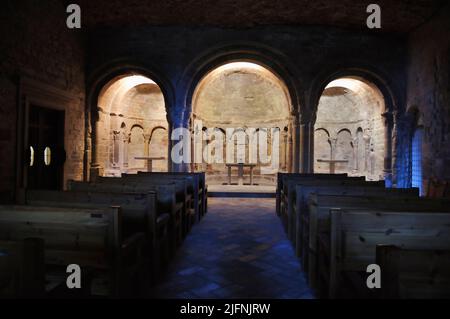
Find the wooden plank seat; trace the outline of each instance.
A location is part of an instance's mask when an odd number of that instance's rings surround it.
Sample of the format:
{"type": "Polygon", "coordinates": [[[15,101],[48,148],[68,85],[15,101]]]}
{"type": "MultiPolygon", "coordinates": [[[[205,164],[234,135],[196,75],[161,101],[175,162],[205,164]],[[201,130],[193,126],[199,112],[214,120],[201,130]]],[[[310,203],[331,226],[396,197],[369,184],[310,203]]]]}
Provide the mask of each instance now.
{"type": "Polygon", "coordinates": [[[136,183],[144,185],[149,184],[165,184],[174,182],[179,186],[176,197],[177,201],[183,202],[183,236],[187,235],[197,219],[196,217],[198,213],[195,209],[194,203],[195,201],[195,193],[193,185],[193,177],[189,178],[180,176],[178,177],[174,176],[160,175],[134,174],[123,174],[121,178],[101,178],[98,182],[102,182],[106,180],[106,182],[121,180],[126,184],[130,183],[136,183]]]}
{"type": "Polygon", "coordinates": [[[78,209],[26,206],[0,206],[0,240],[7,241],[15,241],[30,238],[41,238],[44,242],[44,250],[46,270],[46,278],[53,278],[52,274],[61,274],[59,286],[65,285],[67,277],[66,271],[67,265],[76,264],[80,266],[84,275],[83,278],[91,278],[85,291],[93,295],[123,296],[132,294],[135,287],[140,283],[144,265],[142,258],[144,238],[144,234],[139,233],[129,237],[124,237],[122,231],[121,212],[119,207],[111,207],[104,209],[78,209]],[[102,282],[101,290],[95,288],[102,282]]]}
{"type": "Polygon", "coordinates": [[[196,207],[196,212],[200,219],[206,214],[207,210],[207,189],[205,181],[205,173],[203,172],[188,173],[180,172],[169,172],[165,173],[159,172],[138,172],[138,175],[165,177],[167,176],[180,178],[181,177],[187,178],[189,179],[193,179],[192,186],[193,189],[198,190],[194,194],[194,207],[196,207]]]}
{"type": "Polygon", "coordinates": [[[362,182],[365,181],[364,178],[356,177],[347,177],[346,174],[331,174],[327,175],[323,174],[317,176],[313,175],[302,177],[290,177],[284,176],[280,196],[281,200],[280,205],[280,216],[284,225],[285,225],[285,230],[290,234],[288,227],[289,216],[292,212],[292,206],[295,202],[295,186],[300,183],[315,182],[320,183],[320,181],[336,181],[338,182],[346,180],[358,181],[362,182]]]}
{"type": "Polygon", "coordinates": [[[349,175],[345,174],[326,174],[304,173],[277,173],[277,177],[276,198],[276,211],[278,216],[280,216],[281,212],[281,208],[282,196],[284,185],[283,186],[284,181],[289,179],[296,178],[307,178],[316,177],[317,179],[324,178],[332,176],[346,177],[349,175]]]}
{"type": "Polygon", "coordinates": [[[286,226],[288,237],[295,244],[296,236],[296,227],[295,229],[296,221],[295,210],[294,208],[296,204],[296,185],[332,185],[337,187],[347,185],[365,185],[368,187],[377,187],[379,188],[384,187],[384,182],[366,182],[364,178],[354,177],[337,177],[335,176],[331,178],[325,177],[319,179],[311,178],[291,179],[283,184],[284,186],[284,193],[285,197],[283,201],[286,208],[283,212],[283,222],[286,226]]]}
{"type": "Polygon", "coordinates": [[[147,190],[145,188],[161,185],[166,185],[170,184],[175,186],[175,198],[177,205],[181,205],[182,209],[181,219],[182,237],[183,238],[187,235],[195,219],[195,214],[190,207],[193,199],[191,195],[189,195],[187,190],[188,186],[186,180],[173,178],[167,179],[162,178],[138,176],[137,174],[124,174],[124,177],[119,178],[115,177],[100,177],[96,179],[96,183],[101,184],[110,184],[121,185],[126,189],[133,188],[135,192],[137,188],[140,188],[139,192],[147,190]]]}
{"type": "Polygon", "coordinates": [[[169,228],[170,212],[157,212],[156,192],[138,193],[92,192],[69,191],[33,190],[22,190],[21,203],[34,206],[66,207],[83,208],[106,208],[112,206],[118,206],[121,208],[123,225],[122,229],[124,236],[128,237],[136,233],[145,233],[145,248],[147,264],[152,268],[152,279],[157,278],[162,269],[167,265],[170,257],[170,247],[169,228]]]}
{"type": "Polygon", "coordinates": [[[308,264],[307,261],[308,256],[307,251],[303,250],[304,247],[309,248],[308,244],[304,242],[304,239],[308,240],[309,236],[309,212],[308,199],[311,194],[324,195],[336,195],[344,197],[348,195],[365,196],[375,196],[379,195],[391,197],[408,197],[419,198],[419,188],[413,188],[404,189],[396,188],[385,188],[376,183],[366,182],[352,182],[345,182],[344,185],[334,185],[334,182],[312,185],[296,185],[296,202],[294,206],[293,216],[295,225],[295,248],[297,256],[302,257],[302,261],[306,270],[308,264]]]}
{"type": "Polygon", "coordinates": [[[376,264],[380,266],[382,274],[381,277],[381,287],[378,294],[379,298],[386,299],[450,299],[450,250],[418,249],[407,249],[391,245],[377,245],[376,250],[376,264]]]}
{"type": "Polygon", "coordinates": [[[450,202],[446,201],[440,201],[426,200],[422,198],[412,196],[405,193],[403,197],[401,195],[397,195],[395,189],[386,189],[386,193],[367,193],[362,196],[334,195],[326,195],[314,194],[310,195],[308,213],[309,221],[304,221],[305,229],[309,227],[309,231],[304,231],[308,233],[304,241],[304,255],[307,260],[307,264],[308,278],[311,286],[315,288],[318,277],[317,272],[317,266],[319,261],[318,252],[319,238],[320,234],[329,232],[330,228],[329,212],[333,207],[353,209],[368,208],[404,211],[402,210],[415,211],[425,211],[434,212],[445,211],[449,206],[450,202]]]}
{"type": "Polygon", "coordinates": [[[68,189],[72,191],[94,192],[133,193],[138,194],[147,193],[153,191],[156,193],[157,204],[156,209],[158,214],[168,212],[170,216],[169,224],[170,251],[173,256],[177,248],[182,243],[183,237],[182,217],[183,215],[183,202],[176,202],[176,187],[175,183],[162,184],[158,185],[153,185],[147,184],[144,186],[140,184],[130,183],[125,184],[122,182],[100,183],[69,181],[68,184],[68,189]]]}
{"type": "MultiPolygon", "coordinates": [[[[330,209],[330,225],[329,242],[330,256],[329,269],[325,268],[320,278],[325,280],[323,286],[328,287],[328,297],[333,298],[353,297],[357,296],[362,297],[373,296],[373,291],[367,288],[366,283],[367,275],[366,271],[367,266],[376,262],[376,245],[393,245],[408,249],[417,249],[450,250],[450,212],[446,211],[442,212],[389,211],[368,208],[370,209],[330,209]],[[351,293],[344,296],[344,292],[351,293]]],[[[323,292],[322,296],[327,295],[323,292]]]]}
{"type": "Polygon", "coordinates": [[[44,296],[45,290],[45,275],[44,252],[44,243],[42,239],[36,238],[26,238],[26,239],[14,241],[8,241],[0,240],[0,298],[39,298],[44,296]]]}

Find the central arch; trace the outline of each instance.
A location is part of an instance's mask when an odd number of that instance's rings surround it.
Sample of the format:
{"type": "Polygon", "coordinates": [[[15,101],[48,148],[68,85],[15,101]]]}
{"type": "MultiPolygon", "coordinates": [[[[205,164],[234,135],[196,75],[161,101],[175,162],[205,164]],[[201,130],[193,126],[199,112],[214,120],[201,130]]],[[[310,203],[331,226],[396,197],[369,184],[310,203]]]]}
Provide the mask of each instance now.
{"type": "Polygon", "coordinates": [[[201,129],[203,142],[199,144],[194,142],[194,154],[200,154],[198,148],[202,149],[202,162],[193,159],[192,171],[206,171],[209,183],[219,184],[226,183],[227,164],[245,163],[243,164],[254,164],[255,184],[273,184],[278,171],[286,172],[291,170],[292,156],[291,142],[292,136],[292,105],[290,93],[285,83],[277,74],[258,62],[241,60],[228,62],[214,68],[205,74],[198,83],[193,93],[192,100],[191,128],[194,134],[201,129]],[[223,141],[221,148],[217,148],[218,143],[223,141]],[[237,152],[240,146],[243,152],[237,152]],[[267,158],[261,154],[268,154],[267,158]]]}

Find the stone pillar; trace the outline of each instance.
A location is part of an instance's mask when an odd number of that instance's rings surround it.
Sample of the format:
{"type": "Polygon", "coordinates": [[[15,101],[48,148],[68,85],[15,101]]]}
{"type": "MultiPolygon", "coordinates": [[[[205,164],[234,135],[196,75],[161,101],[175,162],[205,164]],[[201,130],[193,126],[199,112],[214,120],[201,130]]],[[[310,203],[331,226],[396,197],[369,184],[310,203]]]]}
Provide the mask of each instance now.
{"type": "Polygon", "coordinates": [[[299,173],[312,173],[314,169],[314,125],[311,121],[307,121],[299,124],[300,130],[300,151],[301,159],[299,173]]]}
{"type": "Polygon", "coordinates": [[[150,156],[150,151],[149,146],[151,138],[151,133],[146,133],[148,134],[144,134],[144,156],[150,156]]]}
{"type": "Polygon", "coordinates": [[[99,156],[100,134],[100,126],[101,128],[100,119],[100,113],[98,110],[93,118],[91,141],[91,151],[92,149],[91,157],[91,161],[89,177],[91,181],[95,181],[97,177],[103,174],[100,164],[98,160],[99,156]]]}
{"type": "Polygon", "coordinates": [[[300,170],[300,164],[301,142],[301,136],[302,138],[301,130],[299,124],[299,122],[298,115],[296,115],[293,122],[292,129],[292,143],[291,147],[292,151],[291,164],[291,172],[294,173],[298,173],[300,170]]]}
{"type": "MultiPolygon", "coordinates": [[[[183,118],[183,113],[174,112],[171,115],[171,119],[169,122],[169,143],[168,156],[169,164],[168,162],[169,171],[178,172],[188,172],[190,164],[188,163],[174,163],[172,159],[171,153],[174,142],[178,144],[178,141],[172,141],[172,133],[174,129],[181,128],[185,128],[189,129],[189,119],[185,120],[183,118]]],[[[191,138],[189,138],[190,149],[183,149],[183,151],[188,152],[192,152],[191,138]]],[[[191,159],[191,154],[189,154],[189,159],[191,159]]]]}
{"type": "Polygon", "coordinates": [[[393,118],[393,114],[389,112],[386,112],[382,114],[385,122],[384,129],[385,140],[384,143],[385,150],[384,165],[384,176],[387,186],[391,186],[393,181],[393,165],[392,167],[393,150],[392,135],[394,123],[393,118]]]}
{"type": "Polygon", "coordinates": [[[125,131],[123,131],[122,134],[122,153],[121,151],[122,156],[121,165],[121,169],[125,170],[128,169],[128,147],[130,139],[130,134],[125,131]]]}

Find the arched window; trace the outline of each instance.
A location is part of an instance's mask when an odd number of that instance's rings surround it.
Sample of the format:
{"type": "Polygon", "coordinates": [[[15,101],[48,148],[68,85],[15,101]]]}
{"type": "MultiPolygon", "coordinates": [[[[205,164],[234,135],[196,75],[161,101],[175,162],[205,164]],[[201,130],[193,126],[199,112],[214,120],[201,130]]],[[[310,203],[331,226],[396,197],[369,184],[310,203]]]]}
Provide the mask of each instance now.
{"type": "Polygon", "coordinates": [[[415,130],[412,140],[411,149],[411,158],[412,168],[411,175],[412,187],[416,187],[420,189],[420,194],[423,195],[422,178],[422,144],[423,128],[420,127],[415,130]]]}

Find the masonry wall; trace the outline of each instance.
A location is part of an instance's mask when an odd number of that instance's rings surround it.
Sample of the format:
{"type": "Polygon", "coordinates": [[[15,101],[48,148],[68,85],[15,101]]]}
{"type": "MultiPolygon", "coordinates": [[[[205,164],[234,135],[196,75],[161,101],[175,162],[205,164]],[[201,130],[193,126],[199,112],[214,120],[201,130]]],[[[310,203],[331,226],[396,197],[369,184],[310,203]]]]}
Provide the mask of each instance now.
{"type": "Polygon", "coordinates": [[[65,165],[65,178],[81,178],[84,152],[84,105],[84,67],[84,40],[78,31],[69,30],[66,26],[66,9],[60,0],[38,1],[11,0],[2,2],[2,6],[0,14],[0,160],[0,192],[5,196],[10,197],[15,184],[16,132],[19,79],[26,77],[50,85],[75,97],[76,102],[71,104],[70,108],[66,110],[65,129],[65,143],[67,154],[67,161],[65,165]]]}
{"type": "MultiPolygon", "coordinates": [[[[197,28],[189,27],[161,27],[109,29],[98,29],[90,34],[88,54],[89,58],[87,71],[88,83],[94,83],[100,72],[109,72],[107,67],[136,64],[163,78],[167,82],[174,99],[167,103],[169,118],[174,126],[187,125],[191,109],[189,94],[204,72],[210,71],[208,63],[229,62],[257,55],[256,60],[260,57],[264,58],[263,64],[276,71],[281,69],[286,72],[280,75],[285,81],[287,77],[292,81],[286,84],[291,92],[297,92],[293,103],[295,110],[300,112],[299,121],[306,123],[314,123],[316,102],[315,98],[320,96],[323,82],[327,77],[343,70],[364,70],[379,77],[392,94],[394,106],[401,114],[405,107],[406,76],[405,72],[406,56],[406,37],[402,36],[350,31],[337,28],[272,26],[238,30],[206,27],[197,28]]],[[[344,75],[362,75],[350,72],[344,75]]],[[[297,145],[294,154],[300,154],[297,145]]]]}
{"type": "MultiPolygon", "coordinates": [[[[410,111],[418,110],[418,125],[423,127],[424,131],[423,142],[423,168],[424,186],[426,186],[429,178],[450,179],[450,48],[450,6],[447,6],[440,14],[410,35],[409,42],[409,50],[407,86],[407,106],[410,111]]],[[[405,156],[399,163],[406,162],[409,150],[405,149],[405,156]]],[[[404,138],[411,138],[412,133],[410,130],[404,138]]],[[[412,115],[409,121],[416,121],[412,115]]],[[[415,123],[411,123],[411,127],[414,127],[415,123]]]]}

